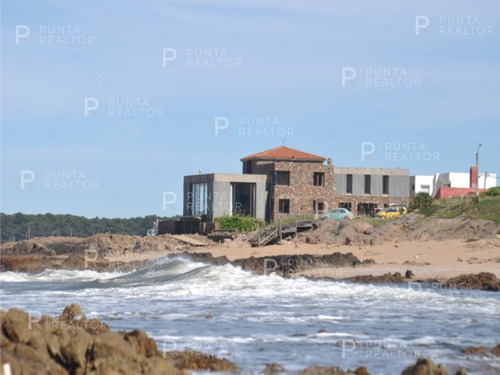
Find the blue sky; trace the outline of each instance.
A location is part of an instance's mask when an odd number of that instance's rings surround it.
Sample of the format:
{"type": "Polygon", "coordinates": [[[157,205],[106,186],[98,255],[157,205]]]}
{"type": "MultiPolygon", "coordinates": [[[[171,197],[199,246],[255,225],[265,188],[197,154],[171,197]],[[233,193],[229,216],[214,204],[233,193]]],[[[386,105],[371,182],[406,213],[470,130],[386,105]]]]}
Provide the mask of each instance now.
{"type": "Polygon", "coordinates": [[[1,165],[2,213],[68,213],[90,217],[129,217],[150,214],[169,216],[183,213],[181,199],[183,176],[199,172],[240,173],[240,157],[284,144],[294,148],[332,158],[334,165],[409,168],[411,174],[432,174],[436,172],[466,172],[475,162],[475,153],[480,142],[480,172],[500,173],[500,4],[497,0],[479,2],[461,1],[379,2],[367,1],[190,1],[44,1],[8,0],[2,2],[1,47],[2,58],[1,77],[1,165]],[[168,204],[164,205],[164,192],[168,192],[168,204]],[[169,203],[176,194],[179,202],[169,203]]]}

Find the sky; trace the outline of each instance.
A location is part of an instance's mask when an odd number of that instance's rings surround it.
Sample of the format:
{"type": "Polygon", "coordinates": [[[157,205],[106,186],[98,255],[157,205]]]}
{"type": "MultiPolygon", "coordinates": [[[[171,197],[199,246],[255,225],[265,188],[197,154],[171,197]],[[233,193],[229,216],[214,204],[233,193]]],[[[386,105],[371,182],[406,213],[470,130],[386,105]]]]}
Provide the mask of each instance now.
{"type": "Polygon", "coordinates": [[[183,176],[201,173],[241,173],[241,157],[283,145],[332,159],[334,165],[349,167],[394,167],[409,169],[411,175],[444,172],[469,172],[479,146],[479,173],[500,173],[500,3],[496,0],[476,2],[455,0],[407,2],[397,1],[294,1],[165,0],[131,1],[3,0],[1,6],[1,211],[7,213],[66,213],[90,217],[132,217],[148,215],[173,216],[182,214],[183,176]]]}

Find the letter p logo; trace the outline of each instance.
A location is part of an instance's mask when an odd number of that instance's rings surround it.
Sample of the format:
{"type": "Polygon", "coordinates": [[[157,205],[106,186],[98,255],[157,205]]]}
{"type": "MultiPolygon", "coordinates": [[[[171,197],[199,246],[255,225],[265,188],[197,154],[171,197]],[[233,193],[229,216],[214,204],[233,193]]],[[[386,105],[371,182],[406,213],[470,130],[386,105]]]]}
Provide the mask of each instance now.
{"type": "Polygon", "coordinates": [[[177,53],[175,49],[171,48],[163,48],[163,67],[166,67],[168,61],[174,68],[175,66],[174,60],[176,59],[177,56],[177,53]]]}
{"type": "MultiPolygon", "coordinates": [[[[362,142],[361,145],[361,161],[365,161],[365,156],[370,155],[372,155],[375,151],[375,144],[371,142],[362,142]]],[[[373,159],[373,156],[370,156],[370,159],[373,159]]]]}
{"type": "Polygon", "coordinates": [[[89,111],[95,116],[97,117],[97,114],[96,109],[98,108],[99,104],[98,100],[95,98],[84,98],[84,116],[87,117],[88,117],[89,111]]]}
{"type": "Polygon", "coordinates": [[[215,136],[219,136],[219,129],[224,134],[227,136],[228,136],[228,134],[226,130],[228,128],[229,124],[229,120],[225,117],[215,117],[215,136]],[[223,125],[219,125],[222,123],[223,123],[223,125]]]}
{"type": "Polygon", "coordinates": [[[419,31],[420,29],[427,34],[428,34],[427,27],[428,27],[430,22],[428,17],[426,16],[416,16],[415,19],[415,35],[419,35],[419,31]]]}
{"type": "Polygon", "coordinates": [[[350,67],[342,67],[342,87],[345,87],[347,80],[353,86],[355,86],[355,84],[353,81],[353,80],[356,76],[356,71],[354,68],[350,67]]]}
{"type": "Polygon", "coordinates": [[[16,45],[19,45],[19,41],[22,39],[23,39],[25,43],[29,43],[28,39],[27,39],[30,34],[30,30],[28,26],[24,25],[16,25],[16,45]]]}

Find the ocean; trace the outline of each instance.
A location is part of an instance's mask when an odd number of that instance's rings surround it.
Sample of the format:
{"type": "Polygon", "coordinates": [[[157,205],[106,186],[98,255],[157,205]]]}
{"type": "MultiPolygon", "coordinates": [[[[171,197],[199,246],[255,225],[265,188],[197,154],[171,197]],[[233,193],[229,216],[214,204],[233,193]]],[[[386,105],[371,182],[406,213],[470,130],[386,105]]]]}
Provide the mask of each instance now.
{"type": "Polygon", "coordinates": [[[242,368],[242,374],[259,374],[267,363],[277,362],[291,375],[311,365],[338,366],[345,370],[365,366],[371,374],[399,374],[421,356],[429,356],[438,364],[444,364],[451,374],[463,365],[470,374],[500,374],[500,358],[489,355],[468,355],[460,353],[461,348],[484,345],[488,350],[500,343],[500,293],[472,290],[445,290],[433,284],[376,285],[326,281],[316,281],[303,278],[286,279],[275,275],[255,275],[230,265],[214,266],[179,258],[150,261],[148,267],[128,272],[109,272],[49,270],[37,275],[7,272],[1,273],[1,310],[14,307],[27,311],[35,319],[42,314],[57,318],[67,304],[78,303],[89,318],[95,317],[107,322],[113,331],[141,329],[155,339],[160,350],[183,350],[189,348],[228,359],[242,368]]]}

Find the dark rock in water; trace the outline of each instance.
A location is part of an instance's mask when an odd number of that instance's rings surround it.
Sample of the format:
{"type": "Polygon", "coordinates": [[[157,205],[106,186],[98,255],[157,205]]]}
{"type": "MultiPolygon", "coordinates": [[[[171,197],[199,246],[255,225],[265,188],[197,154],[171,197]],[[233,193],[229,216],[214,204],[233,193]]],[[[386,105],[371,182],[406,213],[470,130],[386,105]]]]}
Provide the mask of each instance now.
{"type": "Polygon", "coordinates": [[[299,375],[347,375],[351,374],[360,375],[371,375],[367,371],[365,367],[361,367],[355,370],[356,371],[349,370],[345,372],[341,368],[337,367],[325,367],[312,365],[306,369],[300,372],[299,375]]]}
{"type": "Polygon", "coordinates": [[[175,365],[178,369],[189,369],[197,371],[235,372],[241,369],[226,359],[220,359],[212,355],[189,349],[183,352],[173,351],[165,353],[166,358],[175,365]]]}
{"type": "Polygon", "coordinates": [[[442,284],[443,287],[448,288],[460,290],[471,290],[478,289],[476,290],[495,291],[500,291],[500,280],[492,273],[486,272],[482,272],[478,274],[461,275],[457,277],[448,280],[442,284]]]}
{"type": "Polygon", "coordinates": [[[481,347],[469,347],[461,350],[461,353],[468,354],[486,354],[487,350],[484,346],[479,346],[481,347]]]}
{"type": "Polygon", "coordinates": [[[238,259],[230,263],[245,270],[249,270],[258,274],[265,274],[273,272],[286,277],[293,273],[304,272],[319,268],[346,267],[353,267],[367,265],[376,263],[371,259],[361,261],[351,253],[344,254],[339,252],[337,252],[324,256],[307,254],[299,255],[287,255],[260,257],[254,257],[238,259]]]}
{"type": "Polygon", "coordinates": [[[161,353],[157,348],[155,341],[140,330],[129,332],[111,332],[107,324],[96,319],[88,320],[80,307],[76,303],[66,307],[60,317],[56,319],[44,316],[35,316],[16,309],[11,309],[7,312],[0,311],[0,327],[2,334],[0,338],[1,358],[2,365],[9,364],[12,374],[63,375],[139,375],[188,375],[187,368],[216,371],[234,371],[238,368],[227,360],[192,351],[169,353],[161,353]]]}
{"type": "Polygon", "coordinates": [[[428,358],[421,358],[417,360],[416,364],[405,369],[400,375],[449,375],[444,365],[436,366],[432,359],[428,358]]]}
{"type": "Polygon", "coordinates": [[[285,370],[282,366],[276,363],[274,363],[268,364],[270,363],[266,364],[265,368],[262,372],[263,375],[270,375],[281,372],[284,372],[285,370]]]}
{"type": "Polygon", "coordinates": [[[491,350],[491,353],[496,356],[500,357],[500,345],[499,343],[496,347],[491,350]]]}
{"type": "Polygon", "coordinates": [[[405,283],[406,281],[399,272],[393,274],[387,273],[383,275],[376,276],[370,275],[361,275],[353,277],[346,279],[347,280],[356,282],[361,283],[405,283]]]}
{"type": "Polygon", "coordinates": [[[411,270],[407,270],[405,273],[405,277],[406,279],[410,279],[414,277],[414,275],[412,271],[411,270]]]}

